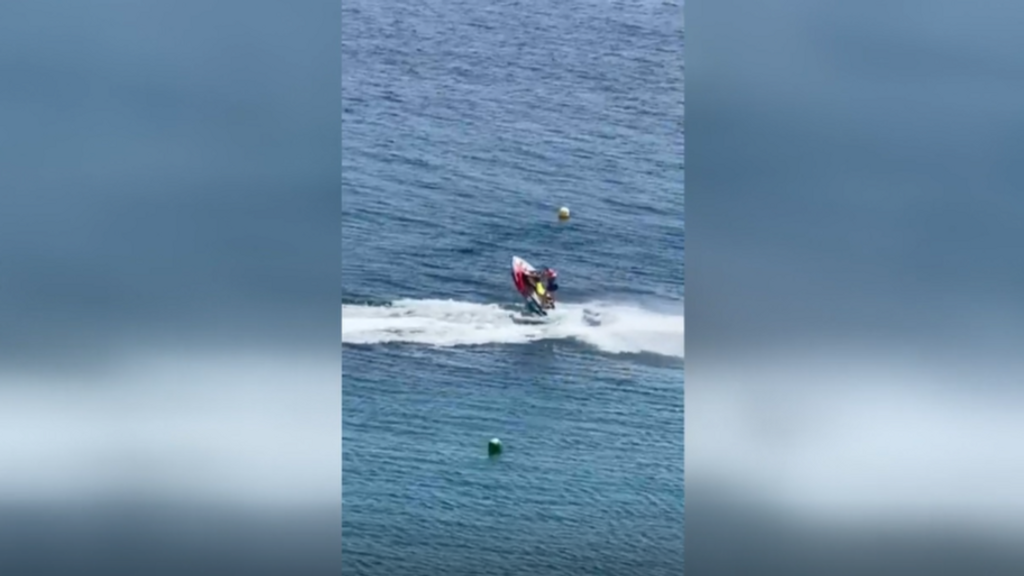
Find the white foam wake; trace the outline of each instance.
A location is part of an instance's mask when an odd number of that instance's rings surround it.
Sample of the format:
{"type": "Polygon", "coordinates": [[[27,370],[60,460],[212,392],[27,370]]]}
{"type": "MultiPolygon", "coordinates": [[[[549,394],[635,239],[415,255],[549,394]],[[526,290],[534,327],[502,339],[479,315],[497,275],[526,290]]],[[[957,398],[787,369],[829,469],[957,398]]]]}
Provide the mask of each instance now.
{"type": "Polygon", "coordinates": [[[342,305],[342,343],[365,344],[399,342],[448,347],[452,346],[503,343],[523,343],[547,339],[574,339],[611,353],[630,353],[649,352],[667,356],[684,357],[684,316],[665,314],[636,307],[604,303],[562,304],[553,314],[555,322],[544,325],[515,324],[510,318],[511,312],[496,305],[446,300],[410,300],[398,300],[390,306],[342,305]],[[585,319],[585,310],[597,313],[600,318],[600,325],[591,325],[585,319]]]}

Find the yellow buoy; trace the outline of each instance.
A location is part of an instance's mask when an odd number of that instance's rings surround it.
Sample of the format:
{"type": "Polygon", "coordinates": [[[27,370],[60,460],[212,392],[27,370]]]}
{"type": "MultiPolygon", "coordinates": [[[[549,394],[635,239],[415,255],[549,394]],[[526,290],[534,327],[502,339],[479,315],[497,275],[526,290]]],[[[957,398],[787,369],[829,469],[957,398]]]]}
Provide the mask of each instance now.
{"type": "Polygon", "coordinates": [[[558,212],[558,219],[564,221],[570,219],[570,210],[566,207],[561,207],[558,212]]]}

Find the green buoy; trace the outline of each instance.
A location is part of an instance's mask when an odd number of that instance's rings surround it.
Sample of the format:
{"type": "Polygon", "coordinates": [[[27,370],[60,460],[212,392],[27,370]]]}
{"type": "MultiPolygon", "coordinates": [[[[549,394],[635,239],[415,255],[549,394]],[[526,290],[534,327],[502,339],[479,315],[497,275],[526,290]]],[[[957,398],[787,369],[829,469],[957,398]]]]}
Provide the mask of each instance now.
{"type": "Polygon", "coordinates": [[[488,452],[489,456],[496,456],[502,453],[502,446],[501,442],[498,438],[494,438],[489,441],[488,446],[488,452]]]}

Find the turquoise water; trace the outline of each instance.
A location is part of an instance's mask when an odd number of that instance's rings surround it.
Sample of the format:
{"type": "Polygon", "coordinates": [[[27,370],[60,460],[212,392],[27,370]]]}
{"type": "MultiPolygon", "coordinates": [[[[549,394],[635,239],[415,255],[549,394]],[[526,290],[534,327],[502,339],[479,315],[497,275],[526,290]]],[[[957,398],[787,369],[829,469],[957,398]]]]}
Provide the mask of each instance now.
{"type": "Polygon", "coordinates": [[[680,574],[683,566],[683,5],[664,2],[428,2],[343,0],[342,310],[343,368],[343,569],[346,576],[380,574],[680,574]],[[508,276],[511,255],[559,269],[561,289],[557,323],[547,326],[516,326],[508,317],[519,301],[508,276]],[[488,459],[486,445],[492,436],[503,439],[505,454],[488,459]],[[560,224],[554,216],[561,204],[572,208],[573,220],[560,224]],[[596,311],[602,322],[594,327],[583,320],[583,310],[596,311]]]}

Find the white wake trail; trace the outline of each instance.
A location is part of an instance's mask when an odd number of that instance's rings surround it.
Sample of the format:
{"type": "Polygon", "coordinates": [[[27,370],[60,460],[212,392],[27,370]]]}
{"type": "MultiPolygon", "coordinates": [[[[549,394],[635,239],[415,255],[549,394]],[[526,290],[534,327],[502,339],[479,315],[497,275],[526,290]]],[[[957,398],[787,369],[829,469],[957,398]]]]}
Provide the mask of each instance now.
{"type": "Polygon", "coordinates": [[[646,352],[684,358],[684,315],[665,314],[630,306],[597,302],[584,305],[562,303],[552,315],[555,321],[545,325],[521,325],[511,321],[511,312],[496,305],[446,300],[409,300],[398,300],[389,306],[342,305],[342,342],[347,344],[412,343],[443,347],[505,343],[523,343],[548,339],[574,339],[611,353],[635,353],[646,352]],[[599,314],[600,325],[590,325],[585,319],[585,310],[599,314]]]}

